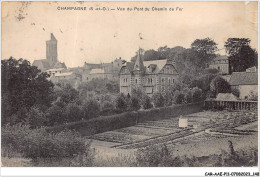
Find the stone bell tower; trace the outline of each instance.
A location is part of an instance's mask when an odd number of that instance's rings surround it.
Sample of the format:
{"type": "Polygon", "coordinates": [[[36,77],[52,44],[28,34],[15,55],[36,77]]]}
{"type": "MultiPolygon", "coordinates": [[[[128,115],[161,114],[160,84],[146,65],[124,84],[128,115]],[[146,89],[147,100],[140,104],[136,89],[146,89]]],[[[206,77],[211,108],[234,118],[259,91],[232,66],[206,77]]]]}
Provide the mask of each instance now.
{"type": "Polygon", "coordinates": [[[53,34],[51,32],[51,39],[47,41],[46,42],[46,58],[49,63],[51,67],[51,68],[58,62],[57,55],[57,41],[53,34]]]}

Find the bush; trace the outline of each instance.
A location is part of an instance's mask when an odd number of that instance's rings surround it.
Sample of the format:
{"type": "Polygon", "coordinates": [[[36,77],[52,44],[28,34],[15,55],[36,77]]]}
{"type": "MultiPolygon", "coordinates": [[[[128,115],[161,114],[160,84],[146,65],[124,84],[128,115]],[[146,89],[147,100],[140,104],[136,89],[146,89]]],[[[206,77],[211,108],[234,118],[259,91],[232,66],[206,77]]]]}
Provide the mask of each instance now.
{"type": "Polygon", "coordinates": [[[192,96],[193,102],[198,102],[202,101],[202,90],[197,87],[194,87],[192,90],[192,96]]]}
{"type": "Polygon", "coordinates": [[[251,91],[248,97],[248,100],[255,101],[259,100],[258,99],[258,94],[255,92],[251,91]]]}
{"type": "Polygon", "coordinates": [[[231,90],[231,93],[237,97],[239,98],[240,94],[240,93],[239,89],[235,88],[231,90]]]}
{"type": "Polygon", "coordinates": [[[55,105],[57,104],[55,104],[51,106],[46,112],[47,123],[46,124],[47,126],[51,126],[60,124],[65,123],[64,115],[63,111],[64,112],[63,108],[60,108],[62,107],[55,105]]]}
{"type": "Polygon", "coordinates": [[[32,107],[28,113],[27,114],[26,119],[26,123],[32,128],[38,128],[45,125],[46,121],[46,117],[45,114],[36,107],[32,107]]]}
{"type": "Polygon", "coordinates": [[[99,117],[94,119],[87,120],[83,120],[78,122],[74,122],[53,127],[47,128],[48,132],[57,132],[61,131],[65,129],[69,129],[76,130],[82,134],[82,135],[87,136],[103,132],[117,129],[136,125],[136,123],[140,122],[156,120],[160,120],[164,119],[177,117],[181,115],[185,115],[201,111],[203,107],[203,103],[194,103],[196,104],[178,105],[167,107],[155,108],[147,110],[140,110],[137,112],[127,112],[119,114],[108,116],[99,117]]]}
{"type": "Polygon", "coordinates": [[[99,103],[95,100],[94,99],[90,99],[84,102],[82,107],[83,107],[84,120],[85,119],[90,119],[98,117],[100,114],[100,107],[99,103]]]}
{"type": "Polygon", "coordinates": [[[68,157],[72,157],[78,154],[88,153],[89,149],[90,143],[86,143],[86,142],[80,135],[80,134],[70,130],[62,131],[55,134],[51,133],[47,133],[44,128],[36,129],[30,129],[28,125],[22,125],[18,124],[14,126],[7,125],[2,128],[2,156],[9,156],[10,152],[16,152],[22,154],[23,157],[27,158],[31,158],[34,160],[40,158],[59,158],[57,159],[68,157]]]}
{"type": "Polygon", "coordinates": [[[171,92],[166,92],[164,95],[165,102],[165,106],[171,106],[173,103],[173,96],[171,92]]]}
{"type": "Polygon", "coordinates": [[[142,102],[143,109],[149,109],[153,107],[152,103],[151,102],[151,98],[150,97],[146,95],[146,96],[143,97],[142,102]]]}
{"type": "Polygon", "coordinates": [[[184,102],[184,95],[180,90],[179,92],[178,90],[174,92],[174,96],[173,99],[175,104],[183,104],[184,102]]]}
{"type": "Polygon", "coordinates": [[[192,93],[191,89],[187,88],[186,87],[183,91],[184,95],[184,103],[188,104],[186,103],[192,103],[193,99],[192,101],[193,97],[192,99],[192,93]]]}
{"type": "Polygon", "coordinates": [[[138,166],[145,167],[160,167],[158,166],[164,167],[181,166],[181,162],[179,157],[175,158],[176,159],[172,158],[172,157],[166,145],[154,145],[150,146],[140,149],[137,150],[136,158],[138,166]]]}
{"type": "Polygon", "coordinates": [[[152,99],[154,103],[155,107],[164,107],[165,105],[165,100],[164,96],[160,93],[155,93],[152,98],[152,99]]]}
{"type": "Polygon", "coordinates": [[[215,77],[211,82],[210,85],[210,89],[212,93],[214,93],[215,98],[218,94],[219,93],[231,93],[231,88],[228,82],[220,76],[215,77]]]}
{"type": "Polygon", "coordinates": [[[125,112],[127,109],[127,98],[123,95],[125,94],[120,94],[116,99],[116,109],[120,112],[125,112]]]}
{"type": "Polygon", "coordinates": [[[138,97],[134,96],[132,96],[130,100],[130,110],[132,110],[136,111],[140,109],[141,107],[141,105],[138,97]]]}
{"type": "Polygon", "coordinates": [[[68,103],[70,104],[66,105],[64,113],[64,118],[66,122],[71,122],[78,121],[83,119],[83,114],[82,107],[81,107],[75,103],[68,103]]]}

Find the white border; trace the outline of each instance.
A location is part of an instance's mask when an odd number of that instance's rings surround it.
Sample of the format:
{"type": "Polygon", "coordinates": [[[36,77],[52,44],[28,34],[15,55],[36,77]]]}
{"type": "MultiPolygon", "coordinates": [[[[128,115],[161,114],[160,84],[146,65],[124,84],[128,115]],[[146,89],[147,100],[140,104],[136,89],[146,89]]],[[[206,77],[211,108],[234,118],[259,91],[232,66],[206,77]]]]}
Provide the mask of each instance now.
{"type": "MultiPolygon", "coordinates": [[[[219,172],[250,172],[251,176],[255,172],[259,172],[259,164],[258,167],[155,167],[120,167],[121,168],[113,167],[41,167],[0,167],[0,176],[22,176],[26,177],[35,176],[74,176],[72,177],[81,176],[109,176],[113,177],[118,176],[205,176],[206,172],[218,173],[219,172]]],[[[130,0],[133,1],[179,1],[177,0],[130,0]]],[[[47,0],[30,0],[33,1],[49,1],[47,0]]],[[[258,50],[260,43],[258,34],[258,50]]],[[[259,142],[260,138],[258,135],[258,150],[259,148],[259,142]]],[[[242,0],[227,0],[230,1],[244,1],[242,0]]],[[[17,0],[3,0],[6,1],[19,1],[17,0]]],[[[258,103],[258,115],[260,107],[258,103]]],[[[258,165],[260,155],[258,153],[258,165]]],[[[66,1],[77,1],[75,0],[63,0],[66,1]]],[[[258,11],[258,22],[260,16],[258,11]]],[[[258,71],[258,78],[260,77],[260,73],[258,71]]],[[[181,1],[191,1],[189,0],[178,0],[181,1]]],[[[101,0],[104,1],[112,1],[110,0],[101,0]]],[[[123,1],[131,1],[129,0],[120,0],[123,1]]],[[[228,1],[226,0],[217,0],[220,1],[228,1]]],[[[258,52],[258,60],[259,58],[259,49],[258,52]]],[[[259,22],[258,24],[258,32],[259,30],[259,22]]],[[[247,0],[250,1],[257,1],[255,0],[247,0]]],[[[259,10],[259,0],[258,3],[258,8],[259,10]]],[[[258,68],[260,64],[258,61],[258,68]]],[[[258,119],[258,126],[260,121],[258,119]]],[[[205,1],[203,0],[197,0],[200,1],[205,1]]],[[[18,0],[23,1],[25,0],[18,0]]],[[[85,0],[90,1],[92,0],[85,0]]],[[[1,39],[1,32],[0,37],[1,39]]],[[[258,90],[260,91],[259,87],[258,90]]],[[[1,8],[0,11],[1,14],[1,8]]],[[[1,56],[1,50],[0,53],[1,56]]],[[[0,155],[1,158],[1,152],[0,155]]]]}

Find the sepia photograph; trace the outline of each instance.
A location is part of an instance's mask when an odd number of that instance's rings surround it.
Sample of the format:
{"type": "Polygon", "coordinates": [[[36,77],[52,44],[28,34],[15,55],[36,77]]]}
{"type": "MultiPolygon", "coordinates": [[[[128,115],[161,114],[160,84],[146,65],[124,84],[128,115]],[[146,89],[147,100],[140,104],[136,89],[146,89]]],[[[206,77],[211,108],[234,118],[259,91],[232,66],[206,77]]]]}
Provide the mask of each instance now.
{"type": "MultiPolygon", "coordinates": [[[[7,1],[1,3],[1,167],[8,167],[258,167],[258,1],[195,1],[191,2],[177,1],[166,2],[160,1],[111,2],[51,1],[38,2],[34,1],[7,1]]],[[[252,173],[241,170],[242,176],[259,176],[259,171],[252,173]]],[[[208,171],[205,176],[215,175],[208,171]]]]}

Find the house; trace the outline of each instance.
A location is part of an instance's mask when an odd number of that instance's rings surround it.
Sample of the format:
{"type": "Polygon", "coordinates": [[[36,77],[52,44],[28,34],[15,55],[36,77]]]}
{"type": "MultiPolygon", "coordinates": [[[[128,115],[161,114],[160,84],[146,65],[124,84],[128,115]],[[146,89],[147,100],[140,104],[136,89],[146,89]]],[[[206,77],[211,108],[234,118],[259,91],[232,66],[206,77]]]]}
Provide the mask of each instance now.
{"type": "MultiPolygon", "coordinates": [[[[240,95],[239,98],[242,99],[248,99],[248,98],[251,93],[258,94],[258,73],[256,72],[233,72],[230,78],[229,83],[231,85],[231,89],[237,89],[240,91],[240,95]]],[[[250,71],[252,70],[248,70],[246,71],[250,71]]]]}
{"type": "Polygon", "coordinates": [[[134,89],[140,89],[150,96],[157,92],[161,92],[162,93],[168,91],[177,79],[179,75],[172,61],[167,59],[159,60],[143,61],[140,54],[140,49],[135,63],[131,62],[126,62],[122,67],[119,74],[120,76],[120,92],[125,94],[129,94],[131,95],[134,89]]]}
{"type": "Polygon", "coordinates": [[[235,101],[239,100],[236,96],[231,93],[219,93],[216,98],[217,101],[235,101]]]}
{"type": "Polygon", "coordinates": [[[92,79],[97,78],[113,80],[118,80],[119,78],[119,72],[122,66],[125,62],[125,60],[122,60],[121,57],[119,59],[115,59],[113,62],[107,63],[102,63],[98,64],[88,63],[85,62],[84,66],[81,68],[83,68],[82,75],[82,81],[85,82],[91,81],[92,79]]]}
{"type": "Polygon", "coordinates": [[[229,74],[229,61],[227,56],[218,56],[212,60],[209,65],[210,70],[211,69],[215,69],[219,70],[220,73],[224,75],[227,74],[229,74]]]}
{"type": "Polygon", "coordinates": [[[54,83],[63,82],[67,82],[71,84],[74,88],[77,88],[81,82],[82,78],[83,77],[79,74],[71,72],[62,72],[60,73],[56,73],[50,77],[50,80],[54,83]]]}
{"type": "Polygon", "coordinates": [[[49,69],[44,72],[46,72],[51,76],[49,77],[54,76],[56,76],[54,75],[59,74],[65,71],[67,69],[63,68],[52,68],[54,69],[49,69]]]}

